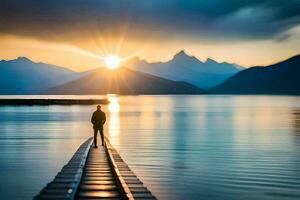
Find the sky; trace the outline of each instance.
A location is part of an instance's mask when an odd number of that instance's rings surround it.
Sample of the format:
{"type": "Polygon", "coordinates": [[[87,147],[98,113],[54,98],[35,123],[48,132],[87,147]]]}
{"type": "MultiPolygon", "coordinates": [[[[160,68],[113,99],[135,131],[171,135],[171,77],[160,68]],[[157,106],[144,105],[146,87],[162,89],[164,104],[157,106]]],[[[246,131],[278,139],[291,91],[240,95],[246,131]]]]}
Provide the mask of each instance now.
{"type": "Polygon", "coordinates": [[[180,50],[185,50],[189,55],[193,55],[203,61],[209,58],[222,62],[235,63],[246,67],[260,65],[269,65],[300,53],[300,0],[173,0],[25,0],[0,0],[0,59],[10,60],[22,56],[27,57],[37,62],[44,62],[70,68],[78,72],[103,65],[103,58],[110,54],[118,54],[125,60],[137,56],[150,62],[168,61],[180,50]]]}

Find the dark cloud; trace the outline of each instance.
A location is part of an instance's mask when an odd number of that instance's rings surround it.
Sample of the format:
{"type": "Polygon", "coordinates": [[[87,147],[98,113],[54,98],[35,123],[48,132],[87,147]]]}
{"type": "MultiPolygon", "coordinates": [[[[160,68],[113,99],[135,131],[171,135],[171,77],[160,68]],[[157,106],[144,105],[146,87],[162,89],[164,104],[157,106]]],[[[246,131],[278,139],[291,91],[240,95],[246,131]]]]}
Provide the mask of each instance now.
{"type": "Polygon", "coordinates": [[[145,37],[145,34],[151,35],[157,33],[167,36],[171,34],[182,35],[203,39],[220,39],[224,40],[241,39],[277,38],[288,29],[300,23],[300,0],[287,0],[283,1],[279,0],[208,0],[25,0],[0,0],[0,32],[3,33],[29,36],[50,39],[60,39],[84,37],[91,34],[106,33],[114,34],[119,32],[125,26],[130,26],[130,33],[137,37],[145,37]]]}

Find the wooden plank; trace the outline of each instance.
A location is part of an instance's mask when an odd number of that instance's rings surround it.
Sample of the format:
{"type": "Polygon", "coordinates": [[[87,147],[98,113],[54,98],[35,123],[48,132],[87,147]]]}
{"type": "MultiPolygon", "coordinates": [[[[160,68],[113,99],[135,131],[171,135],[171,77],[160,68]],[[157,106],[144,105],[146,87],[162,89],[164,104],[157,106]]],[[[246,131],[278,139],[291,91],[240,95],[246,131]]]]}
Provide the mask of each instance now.
{"type": "Polygon", "coordinates": [[[83,197],[88,198],[119,198],[121,197],[119,192],[115,190],[111,191],[106,190],[104,191],[93,191],[79,190],[79,193],[78,191],[77,196],[83,198],[83,197]]]}
{"type": "Polygon", "coordinates": [[[35,198],[36,199],[96,199],[127,199],[131,200],[136,199],[156,199],[149,190],[145,187],[140,179],[134,174],[130,168],[124,161],[115,149],[114,149],[106,138],[105,142],[105,146],[99,146],[99,148],[91,148],[92,138],[91,138],[82,144],[70,160],[55,177],[53,181],[46,186],[35,198]]]}
{"type": "Polygon", "coordinates": [[[38,195],[33,198],[35,199],[74,199],[75,194],[79,185],[82,174],[83,169],[85,164],[88,152],[90,148],[92,142],[92,138],[87,139],[78,149],[70,160],[62,169],[53,180],[42,189],[38,195]]]}
{"type": "Polygon", "coordinates": [[[96,185],[98,184],[89,185],[81,184],[80,187],[81,190],[98,190],[100,191],[105,190],[107,191],[112,190],[116,190],[117,188],[118,187],[114,184],[110,185],[96,185]]]}
{"type": "Polygon", "coordinates": [[[107,153],[105,147],[101,146],[98,148],[90,148],[88,156],[82,176],[81,183],[78,190],[76,195],[76,199],[101,199],[105,198],[112,199],[123,199],[120,190],[116,183],[115,177],[113,176],[113,172],[111,168],[109,160],[107,158],[107,153]]]}
{"type": "Polygon", "coordinates": [[[108,157],[114,170],[115,175],[117,176],[118,181],[121,185],[126,194],[126,198],[131,200],[132,199],[138,199],[140,200],[145,199],[149,200],[151,199],[155,200],[156,198],[143,184],[137,177],[130,168],[124,161],[118,153],[116,149],[115,150],[106,137],[105,139],[105,143],[108,153],[108,157]]]}

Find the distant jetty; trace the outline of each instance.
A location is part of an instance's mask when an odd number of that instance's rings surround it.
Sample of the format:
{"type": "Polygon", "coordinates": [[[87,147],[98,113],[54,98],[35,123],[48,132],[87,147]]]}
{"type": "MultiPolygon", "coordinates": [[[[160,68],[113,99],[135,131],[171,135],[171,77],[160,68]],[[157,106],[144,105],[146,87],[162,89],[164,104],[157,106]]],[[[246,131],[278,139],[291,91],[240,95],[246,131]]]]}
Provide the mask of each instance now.
{"type": "Polygon", "coordinates": [[[0,99],[0,105],[84,105],[103,104],[107,104],[109,100],[105,99],[0,99]]]}

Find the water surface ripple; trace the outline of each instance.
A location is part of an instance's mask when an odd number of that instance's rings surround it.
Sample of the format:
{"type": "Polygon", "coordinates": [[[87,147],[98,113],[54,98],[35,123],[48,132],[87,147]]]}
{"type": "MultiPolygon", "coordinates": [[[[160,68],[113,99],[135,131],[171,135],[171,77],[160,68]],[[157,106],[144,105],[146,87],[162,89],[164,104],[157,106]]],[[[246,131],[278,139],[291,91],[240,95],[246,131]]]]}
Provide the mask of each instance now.
{"type": "MultiPolygon", "coordinates": [[[[104,130],[113,144],[133,170],[159,199],[267,199],[300,199],[300,97],[286,96],[128,96],[126,97],[110,97],[110,104],[102,107],[109,117],[104,130]]],[[[92,134],[89,118],[95,106],[1,106],[0,111],[0,189],[1,199],[30,199],[48,182],[52,179],[57,172],[69,159],[83,141],[92,134]]]]}

